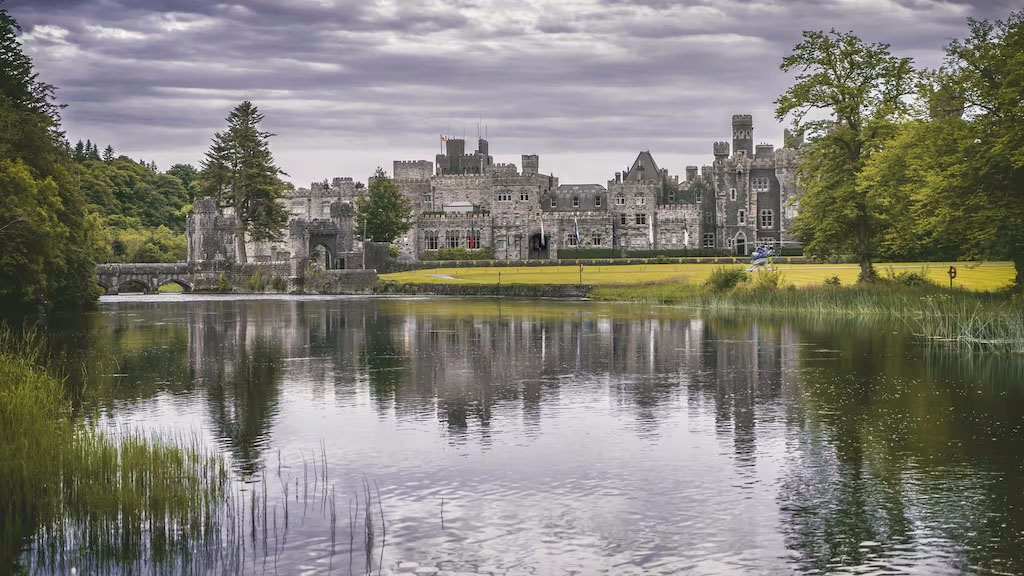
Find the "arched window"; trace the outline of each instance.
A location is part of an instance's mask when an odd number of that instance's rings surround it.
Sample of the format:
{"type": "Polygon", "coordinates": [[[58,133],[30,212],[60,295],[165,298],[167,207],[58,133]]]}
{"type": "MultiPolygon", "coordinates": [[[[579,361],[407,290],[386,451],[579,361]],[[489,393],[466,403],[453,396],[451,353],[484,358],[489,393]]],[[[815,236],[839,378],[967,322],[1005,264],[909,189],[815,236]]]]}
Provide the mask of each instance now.
{"type": "Polygon", "coordinates": [[[772,228],[774,224],[773,211],[770,209],[762,209],[760,212],[760,224],[761,228],[772,228]]]}

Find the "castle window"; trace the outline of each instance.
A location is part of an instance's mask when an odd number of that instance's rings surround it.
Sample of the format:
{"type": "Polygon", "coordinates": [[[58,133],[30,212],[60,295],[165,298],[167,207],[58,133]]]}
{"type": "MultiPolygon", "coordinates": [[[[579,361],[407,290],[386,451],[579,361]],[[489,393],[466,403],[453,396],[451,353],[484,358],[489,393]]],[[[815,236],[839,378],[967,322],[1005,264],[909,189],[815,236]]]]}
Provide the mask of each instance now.
{"type": "Polygon", "coordinates": [[[425,250],[438,250],[440,246],[439,245],[439,240],[437,231],[427,230],[424,233],[424,242],[425,250]]]}
{"type": "Polygon", "coordinates": [[[620,224],[622,225],[626,225],[627,223],[627,216],[625,213],[621,213],[623,214],[620,214],[620,224]]]}
{"type": "Polygon", "coordinates": [[[712,224],[713,222],[713,214],[710,212],[706,212],[705,215],[705,223],[708,224],[712,224]]]}
{"type": "Polygon", "coordinates": [[[512,202],[512,192],[509,190],[499,190],[497,193],[497,200],[500,202],[512,202]]]}
{"type": "Polygon", "coordinates": [[[522,190],[520,194],[520,200],[523,201],[529,201],[529,192],[525,190],[522,190]]]}
{"type": "Polygon", "coordinates": [[[550,199],[550,207],[552,208],[556,208],[557,206],[557,197],[553,195],[550,199]]]}
{"type": "Polygon", "coordinates": [[[730,200],[731,201],[736,201],[736,188],[730,188],[729,194],[730,200]]]}
{"type": "Polygon", "coordinates": [[[329,217],[330,215],[330,208],[331,202],[329,201],[323,201],[322,204],[322,213],[325,217],[329,217]]]}
{"type": "Polygon", "coordinates": [[[771,209],[762,209],[760,212],[760,222],[761,228],[765,228],[769,229],[773,227],[774,223],[773,212],[771,209]]]}
{"type": "Polygon", "coordinates": [[[635,215],[635,224],[638,225],[646,225],[647,223],[647,215],[642,213],[635,215]]]}
{"type": "Polygon", "coordinates": [[[674,202],[675,200],[675,193],[671,191],[670,190],[668,197],[669,202],[674,202]]]}
{"type": "Polygon", "coordinates": [[[644,205],[646,200],[644,196],[640,194],[636,194],[638,195],[635,195],[635,205],[640,206],[644,205]]]}
{"type": "Polygon", "coordinates": [[[601,246],[603,240],[601,236],[599,235],[594,235],[591,239],[591,245],[594,246],[601,246]]]}
{"type": "Polygon", "coordinates": [[[757,191],[766,192],[770,189],[770,179],[766,177],[752,179],[752,188],[757,191]]]}
{"type": "Polygon", "coordinates": [[[423,193],[421,199],[424,209],[432,209],[433,197],[433,193],[423,193]]]}
{"type": "Polygon", "coordinates": [[[728,248],[732,248],[733,244],[733,239],[731,238],[727,238],[727,246],[728,248]]]}
{"type": "Polygon", "coordinates": [[[624,206],[626,204],[626,200],[624,196],[622,195],[617,195],[615,198],[615,204],[620,206],[624,206]]]}
{"type": "Polygon", "coordinates": [[[571,232],[567,234],[567,241],[568,245],[573,246],[577,246],[577,239],[575,234],[571,232]]]}
{"type": "Polygon", "coordinates": [[[446,247],[451,248],[459,247],[461,243],[461,235],[459,230],[447,230],[446,233],[446,247]]]}
{"type": "Polygon", "coordinates": [[[701,203],[702,201],[702,192],[699,190],[697,190],[696,193],[696,203],[701,203]]]}
{"type": "Polygon", "coordinates": [[[580,203],[580,200],[578,196],[575,196],[574,195],[572,204],[574,208],[577,207],[579,207],[580,203]]]}
{"type": "Polygon", "coordinates": [[[737,215],[737,219],[738,225],[746,225],[746,211],[742,209],[738,211],[737,215]]]}
{"type": "Polygon", "coordinates": [[[715,246],[714,237],[714,233],[705,233],[703,236],[703,248],[714,248],[715,246]]]}
{"type": "Polygon", "coordinates": [[[596,195],[595,198],[595,207],[601,207],[602,203],[602,198],[600,195],[596,195]]]}

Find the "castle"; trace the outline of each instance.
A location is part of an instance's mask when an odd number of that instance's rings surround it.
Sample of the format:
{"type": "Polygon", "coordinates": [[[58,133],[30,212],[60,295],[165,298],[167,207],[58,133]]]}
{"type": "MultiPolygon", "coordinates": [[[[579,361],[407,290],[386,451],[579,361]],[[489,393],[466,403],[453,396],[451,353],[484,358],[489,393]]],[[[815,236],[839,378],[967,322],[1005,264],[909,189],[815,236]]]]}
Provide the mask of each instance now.
{"type": "MultiPolygon", "coordinates": [[[[732,142],[714,142],[712,165],[686,167],[683,179],[658,166],[649,150],[641,152],[629,167],[617,173],[605,184],[560,184],[554,176],[542,174],[538,155],[522,155],[521,165],[494,163],[487,140],[479,139],[476,151],[467,154],[465,139],[447,139],[444,152],[433,160],[394,161],[392,178],[413,207],[414,225],[405,237],[396,242],[402,260],[415,260],[444,248],[491,249],[494,259],[516,261],[575,257],[577,250],[628,252],[716,250],[746,256],[758,245],[792,245],[791,230],[801,193],[796,184],[797,145],[776,150],[769,144],[754,145],[752,116],[732,116],[732,142]]],[[[284,241],[249,243],[248,251],[256,261],[317,260],[327,268],[351,267],[361,248],[352,233],[355,200],[367,190],[349,178],[336,178],[331,182],[315,183],[308,189],[290,190],[286,200],[293,215],[284,241]]],[[[216,206],[197,203],[188,227],[190,261],[233,258],[231,244],[223,245],[224,232],[210,239],[211,230],[230,225],[225,218],[216,216],[216,206]],[[217,245],[222,249],[200,248],[217,245]]]]}

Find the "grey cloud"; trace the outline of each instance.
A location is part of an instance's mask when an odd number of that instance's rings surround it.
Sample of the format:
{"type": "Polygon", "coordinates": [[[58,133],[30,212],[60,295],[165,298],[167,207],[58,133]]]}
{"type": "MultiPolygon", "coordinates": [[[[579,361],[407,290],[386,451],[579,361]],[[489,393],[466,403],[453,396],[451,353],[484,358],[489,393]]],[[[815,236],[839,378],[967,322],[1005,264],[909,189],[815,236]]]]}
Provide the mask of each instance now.
{"type": "Polygon", "coordinates": [[[370,159],[351,176],[363,178],[378,164],[387,166],[397,150],[423,149],[421,158],[432,158],[439,131],[475,128],[479,116],[488,124],[494,151],[557,153],[558,165],[547,167],[576,181],[605,181],[608,168],[573,160],[572,152],[621,155],[625,165],[640,147],[661,150],[697,163],[706,162],[711,141],[728,138],[731,113],[754,112],[758,139],[780,141],[781,127],[772,118],[772,102],[788,83],[777,66],[805,29],[850,28],[871,41],[890,41],[896,54],[913,53],[937,61],[948,38],[966,34],[965,16],[1006,17],[1008,10],[996,14],[982,1],[954,3],[925,0],[900,0],[888,14],[876,14],[841,2],[724,0],[680,2],[664,0],[563,0],[534,8],[500,0],[397,3],[400,9],[372,2],[297,3],[263,0],[227,4],[197,0],[10,0],[5,6],[24,24],[31,52],[44,79],[61,87],[67,130],[72,138],[109,139],[120,151],[162,162],[197,161],[233,103],[251,97],[266,112],[268,129],[280,134],[274,146],[289,148],[287,170],[300,184],[333,172],[333,168],[305,162],[294,150],[337,146],[341,154],[356,149],[370,159]]]}

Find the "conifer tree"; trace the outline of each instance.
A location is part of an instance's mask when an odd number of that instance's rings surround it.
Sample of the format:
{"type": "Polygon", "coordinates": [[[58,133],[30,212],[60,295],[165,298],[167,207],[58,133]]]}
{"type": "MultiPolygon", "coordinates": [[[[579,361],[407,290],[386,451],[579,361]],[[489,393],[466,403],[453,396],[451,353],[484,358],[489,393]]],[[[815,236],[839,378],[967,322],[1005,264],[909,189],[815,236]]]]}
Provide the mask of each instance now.
{"type": "Polygon", "coordinates": [[[247,236],[254,241],[280,239],[288,217],[288,210],[280,201],[286,184],[279,177],[284,174],[275,164],[267,141],[274,135],[259,129],[264,117],[250,101],[244,101],[233,109],[227,118],[228,126],[226,132],[217,132],[201,166],[199,191],[201,195],[216,197],[222,206],[233,208],[236,225],[236,251],[239,262],[247,261],[245,242],[247,236]]]}
{"type": "Polygon", "coordinates": [[[108,145],[104,150],[102,158],[103,161],[108,163],[112,161],[115,157],[115,152],[111,145],[108,145]]]}

